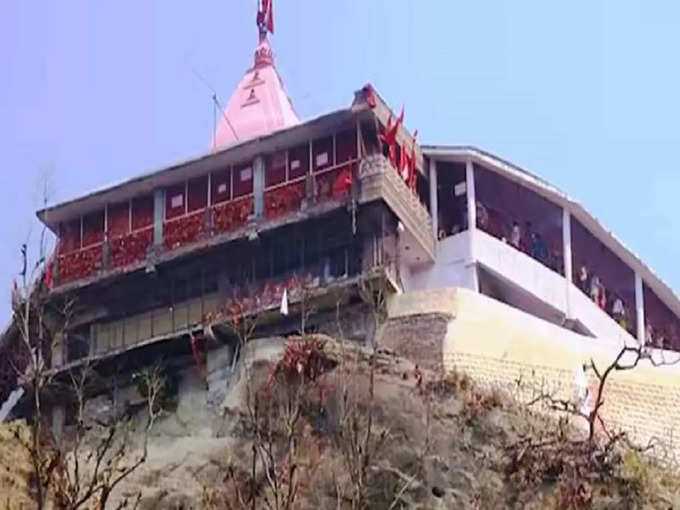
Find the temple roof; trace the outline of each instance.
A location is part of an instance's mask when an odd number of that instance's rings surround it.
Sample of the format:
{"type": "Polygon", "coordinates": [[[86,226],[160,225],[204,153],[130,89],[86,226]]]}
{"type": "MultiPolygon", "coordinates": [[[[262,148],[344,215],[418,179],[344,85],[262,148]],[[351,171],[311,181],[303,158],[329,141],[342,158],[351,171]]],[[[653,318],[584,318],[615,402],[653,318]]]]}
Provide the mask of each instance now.
{"type": "Polygon", "coordinates": [[[255,53],[253,67],[247,71],[234,91],[218,122],[213,142],[213,150],[221,149],[246,140],[269,134],[275,131],[297,125],[299,121],[284,87],[282,80],[275,67],[272,50],[266,36],[261,38],[255,53]]]}

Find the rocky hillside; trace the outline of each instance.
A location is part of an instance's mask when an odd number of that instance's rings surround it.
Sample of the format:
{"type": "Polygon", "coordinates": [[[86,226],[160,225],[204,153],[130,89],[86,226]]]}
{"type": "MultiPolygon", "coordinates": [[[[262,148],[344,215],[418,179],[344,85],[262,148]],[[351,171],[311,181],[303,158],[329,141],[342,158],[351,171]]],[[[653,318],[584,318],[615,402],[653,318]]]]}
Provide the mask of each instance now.
{"type": "MultiPolygon", "coordinates": [[[[280,342],[277,356],[251,356],[242,364],[218,415],[201,429],[187,428],[185,433],[157,433],[150,445],[148,461],[118,488],[113,503],[141,494],[140,508],[251,508],[252,497],[256,500],[255,508],[361,508],[384,509],[415,508],[680,508],[680,479],[669,469],[658,466],[620,441],[583,442],[580,427],[531,412],[508,393],[475,386],[463,373],[444,376],[385,350],[373,352],[326,337],[317,336],[280,342]]],[[[13,494],[12,508],[20,508],[18,495],[27,488],[3,477],[2,494],[13,494]]],[[[7,443],[2,442],[4,460],[7,443]]]]}

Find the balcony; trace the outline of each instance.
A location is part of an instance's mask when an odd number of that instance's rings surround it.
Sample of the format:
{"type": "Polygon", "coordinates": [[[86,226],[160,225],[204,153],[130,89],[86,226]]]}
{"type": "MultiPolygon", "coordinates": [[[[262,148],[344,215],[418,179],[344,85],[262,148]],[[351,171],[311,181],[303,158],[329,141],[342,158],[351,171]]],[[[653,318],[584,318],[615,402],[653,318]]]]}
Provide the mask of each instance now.
{"type": "Polygon", "coordinates": [[[414,245],[412,251],[417,254],[418,262],[422,263],[433,262],[435,258],[435,247],[432,221],[428,212],[416,196],[408,187],[401,177],[384,156],[380,155],[372,155],[363,159],[359,167],[358,177],[360,185],[359,203],[363,204],[379,200],[383,200],[403,224],[407,241],[414,245]]]}
{"type": "Polygon", "coordinates": [[[256,232],[269,230],[324,214],[347,204],[352,198],[352,189],[358,181],[359,205],[382,199],[405,226],[402,236],[408,256],[423,262],[434,261],[434,240],[431,220],[427,211],[389,163],[383,156],[369,156],[362,160],[354,158],[260,190],[192,210],[164,219],[161,226],[153,223],[153,210],[142,226],[127,232],[118,230],[115,235],[101,236],[102,240],[95,244],[60,254],[57,259],[54,290],[60,291],[82,286],[105,278],[164,262],[200,249],[218,245],[256,232]],[[159,243],[159,229],[163,232],[159,243]]]}
{"type": "Polygon", "coordinates": [[[559,325],[565,325],[578,332],[598,337],[617,344],[636,345],[636,339],[620,326],[604,311],[563,276],[521,251],[506,243],[480,230],[475,230],[475,255],[480,268],[482,292],[498,298],[534,315],[559,325]]]}

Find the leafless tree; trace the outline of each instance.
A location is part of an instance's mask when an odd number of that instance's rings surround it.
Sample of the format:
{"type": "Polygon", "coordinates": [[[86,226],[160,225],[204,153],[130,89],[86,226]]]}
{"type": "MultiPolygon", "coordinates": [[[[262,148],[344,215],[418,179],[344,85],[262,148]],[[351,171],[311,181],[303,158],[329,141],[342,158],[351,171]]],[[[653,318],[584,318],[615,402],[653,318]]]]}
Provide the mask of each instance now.
{"type": "MultiPolygon", "coordinates": [[[[101,509],[106,508],[113,490],[145,462],[148,455],[148,441],[149,433],[160,413],[165,387],[165,379],[160,364],[144,369],[140,374],[146,418],[146,422],[141,433],[142,441],[141,453],[135,458],[131,458],[136,436],[139,437],[131,416],[125,416],[117,409],[104,421],[88,417],[85,406],[88,394],[88,385],[94,377],[93,371],[87,365],[81,369],[70,373],[71,389],[76,402],[75,423],[73,433],[73,438],[63,450],[61,462],[56,474],[55,487],[55,498],[59,507],[68,510],[77,510],[91,507],[94,502],[101,509]]],[[[122,499],[116,508],[121,509],[128,506],[128,500],[122,499]]]]}
{"type": "Polygon", "coordinates": [[[595,438],[598,425],[610,440],[618,436],[608,429],[602,416],[601,411],[605,403],[605,389],[611,375],[617,372],[632,370],[644,362],[648,362],[652,367],[659,367],[677,364],[680,360],[680,353],[668,358],[664,351],[658,350],[641,345],[634,346],[623,346],[611,363],[603,368],[598,366],[593,359],[583,366],[584,372],[592,371],[598,382],[591,408],[585,408],[578,400],[556,397],[551,393],[541,392],[528,404],[544,403],[552,410],[562,412],[586,421],[588,431],[587,440],[592,442],[595,438]]]}
{"type": "Polygon", "coordinates": [[[17,376],[18,385],[27,388],[32,407],[32,419],[30,425],[30,441],[24,441],[18,431],[15,436],[28,451],[35,479],[36,502],[39,509],[44,508],[55,471],[61,460],[60,453],[48,445],[49,432],[45,428],[46,417],[43,406],[43,397],[53,378],[53,373],[50,369],[49,360],[57,348],[61,348],[62,333],[68,326],[72,310],[72,301],[66,301],[60,314],[54,308],[48,309],[43,294],[44,278],[46,265],[45,258],[42,254],[44,249],[44,236],[40,244],[41,257],[29,268],[29,256],[27,244],[21,246],[21,259],[20,284],[15,281],[12,291],[12,300],[13,322],[17,329],[18,345],[17,352],[11,353],[12,357],[9,362],[17,376]]]}
{"type": "Polygon", "coordinates": [[[375,468],[376,459],[389,437],[389,429],[376,426],[375,413],[375,378],[378,349],[387,320],[387,285],[384,279],[364,277],[359,281],[359,293],[362,300],[367,306],[372,319],[372,335],[369,339],[370,349],[367,396],[365,401],[357,396],[348,383],[344,351],[339,369],[340,377],[339,422],[335,442],[341,453],[347,473],[351,481],[350,498],[352,510],[364,509],[367,503],[370,471],[375,468]]]}
{"type": "MultiPolygon", "coordinates": [[[[135,461],[128,464],[127,457],[131,443],[126,420],[119,416],[107,423],[90,424],[84,419],[83,412],[87,396],[86,383],[92,372],[86,365],[76,374],[71,374],[71,383],[60,389],[68,398],[76,401],[77,417],[75,428],[75,442],[57,441],[47,424],[48,413],[43,402],[47,396],[55,394],[60,388],[56,381],[58,373],[51,365],[58,352],[66,352],[66,341],[75,306],[73,299],[48,299],[45,278],[48,263],[42,254],[30,270],[27,245],[21,248],[22,269],[20,273],[21,285],[15,283],[12,294],[13,320],[17,330],[19,352],[13,353],[12,365],[17,374],[19,385],[26,389],[31,403],[30,432],[29,438],[25,439],[17,428],[14,435],[17,442],[26,450],[31,463],[35,489],[35,501],[38,509],[46,508],[51,501],[61,508],[72,509],[88,507],[96,500],[103,509],[113,489],[143,463],[147,458],[146,438],[158,412],[158,401],[161,382],[156,371],[149,375],[147,411],[149,420],[145,428],[143,454],[135,461]],[[87,444],[86,438],[97,437],[95,444],[87,444]]],[[[41,254],[45,239],[41,238],[41,254]]]]}

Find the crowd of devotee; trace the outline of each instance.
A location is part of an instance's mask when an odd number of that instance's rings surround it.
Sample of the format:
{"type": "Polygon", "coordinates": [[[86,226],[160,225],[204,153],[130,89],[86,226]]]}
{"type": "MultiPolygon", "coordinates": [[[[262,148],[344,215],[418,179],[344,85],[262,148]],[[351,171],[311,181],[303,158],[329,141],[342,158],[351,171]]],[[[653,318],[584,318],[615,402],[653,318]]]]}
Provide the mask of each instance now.
{"type": "MultiPolygon", "coordinates": [[[[536,227],[532,222],[509,218],[507,214],[499,211],[482,202],[478,201],[476,205],[476,220],[477,228],[493,236],[538,261],[552,270],[564,275],[564,265],[561,232],[556,232],[552,235],[546,235],[546,231],[536,227]]],[[[636,335],[634,303],[629,303],[613,289],[612,282],[605,282],[601,276],[586,262],[574,267],[573,283],[603,311],[609,315],[617,324],[632,335],[636,335]]],[[[677,325],[660,320],[645,321],[645,345],[658,348],[680,350],[680,336],[677,325]]],[[[468,229],[467,211],[463,201],[454,205],[452,216],[440,215],[438,236],[439,240],[468,229]]]]}
{"type": "MultiPolygon", "coordinates": [[[[476,211],[477,221],[477,227],[530,256],[544,265],[558,272],[563,274],[563,261],[561,248],[549,245],[545,238],[534,226],[530,221],[521,222],[516,220],[510,222],[499,213],[481,202],[478,202],[476,211]]],[[[582,265],[578,270],[575,281],[578,287],[600,308],[627,331],[634,334],[630,319],[629,307],[623,299],[605,285],[600,276],[588,269],[586,265],[582,265]]],[[[554,244],[562,243],[560,237],[554,244]]]]}
{"type": "Polygon", "coordinates": [[[622,328],[633,334],[629,316],[629,308],[623,299],[614,292],[608,289],[596,273],[589,270],[586,265],[582,265],[578,268],[575,280],[576,285],[596,304],[605,312],[609,314],[622,328]]]}
{"type": "Polygon", "coordinates": [[[563,274],[563,258],[561,246],[561,233],[553,239],[548,239],[529,221],[521,222],[514,220],[509,222],[502,213],[480,202],[476,204],[477,228],[478,228],[523,252],[556,272],[563,274]]]}

